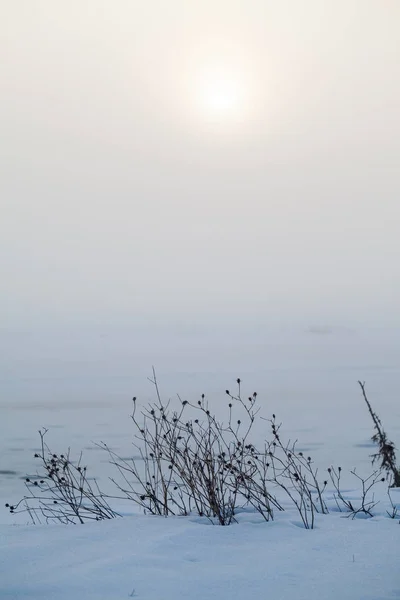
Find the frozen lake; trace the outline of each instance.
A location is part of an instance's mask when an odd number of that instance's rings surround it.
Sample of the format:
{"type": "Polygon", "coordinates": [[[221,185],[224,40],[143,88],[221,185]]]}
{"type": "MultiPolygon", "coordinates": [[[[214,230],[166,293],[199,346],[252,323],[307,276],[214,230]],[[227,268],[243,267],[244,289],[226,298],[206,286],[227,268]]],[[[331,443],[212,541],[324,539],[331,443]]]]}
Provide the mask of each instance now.
{"type": "MultiPolygon", "coordinates": [[[[396,337],[389,338],[370,333],[364,336],[307,332],[294,339],[290,334],[265,343],[243,339],[207,344],[205,340],[180,338],[171,350],[160,343],[152,361],[150,346],[141,352],[115,340],[101,346],[83,340],[75,354],[74,349],[79,337],[58,342],[27,340],[22,349],[16,345],[3,364],[0,382],[0,502],[15,502],[25,494],[24,477],[35,473],[37,465],[33,456],[39,445],[38,429],[48,428],[47,440],[53,451],[62,452],[71,447],[72,455],[78,457],[81,450],[91,475],[98,478],[100,486],[106,485],[112,471],[106,455],[96,446],[96,442],[105,441],[123,457],[137,455],[132,445],[134,432],[130,417],[133,395],[144,405],[155,396],[153,387],[146,379],[155,363],[163,399],[180,397],[195,401],[204,392],[216,414],[223,416],[226,402],[225,389],[235,390],[235,380],[239,375],[243,381],[243,393],[247,396],[257,390],[263,416],[268,417],[274,412],[283,424],[284,437],[298,440],[299,447],[310,454],[322,470],[333,464],[370,473],[370,463],[372,426],[357,383],[359,379],[366,381],[369,398],[381,418],[390,438],[400,447],[400,405],[398,398],[400,371],[398,362],[399,348],[396,337]]],[[[256,442],[261,441],[269,428],[267,423],[255,430],[256,442]]],[[[9,522],[8,511],[0,509],[0,522],[9,522]]]]}

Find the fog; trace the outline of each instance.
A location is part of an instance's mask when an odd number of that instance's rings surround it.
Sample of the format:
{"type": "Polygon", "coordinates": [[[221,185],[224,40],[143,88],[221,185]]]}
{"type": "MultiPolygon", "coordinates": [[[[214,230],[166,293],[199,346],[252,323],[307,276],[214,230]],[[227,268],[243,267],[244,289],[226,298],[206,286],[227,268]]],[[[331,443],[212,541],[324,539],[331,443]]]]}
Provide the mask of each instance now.
{"type": "Polygon", "coordinates": [[[0,200],[1,204],[0,235],[0,344],[3,378],[50,372],[124,374],[156,363],[162,369],[262,368],[295,364],[392,365],[399,345],[400,257],[399,215],[400,99],[400,6],[396,0],[202,0],[126,0],[104,1],[4,0],[0,2],[0,200]],[[209,70],[236,85],[226,109],[211,107],[209,70]]]}

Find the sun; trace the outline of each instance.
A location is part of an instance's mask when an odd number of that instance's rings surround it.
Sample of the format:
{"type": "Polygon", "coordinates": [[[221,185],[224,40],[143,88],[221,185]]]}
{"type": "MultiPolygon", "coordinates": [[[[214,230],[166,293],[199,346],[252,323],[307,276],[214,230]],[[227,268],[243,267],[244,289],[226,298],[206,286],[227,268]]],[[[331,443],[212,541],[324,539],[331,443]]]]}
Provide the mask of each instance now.
{"type": "Polygon", "coordinates": [[[243,95],[241,91],[239,83],[234,80],[222,76],[211,78],[203,84],[203,88],[201,91],[199,100],[204,110],[210,117],[214,116],[220,118],[228,118],[238,116],[244,108],[243,103],[243,95]]]}
{"type": "Polygon", "coordinates": [[[200,73],[195,82],[193,93],[196,110],[204,121],[219,123],[237,121],[242,120],[245,116],[248,108],[246,82],[240,77],[239,73],[233,72],[226,68],[210,68],[200,73]]]}

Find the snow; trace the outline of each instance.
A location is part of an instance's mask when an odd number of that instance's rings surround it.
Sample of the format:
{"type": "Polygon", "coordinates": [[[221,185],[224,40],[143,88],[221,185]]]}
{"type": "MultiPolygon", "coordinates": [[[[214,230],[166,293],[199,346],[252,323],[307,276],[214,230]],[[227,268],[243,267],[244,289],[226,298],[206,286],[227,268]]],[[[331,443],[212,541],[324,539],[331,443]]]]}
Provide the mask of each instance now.
{"type": "MultiPolygon", "coordinates": [[[[134,513],[131,505],[115,506],[124,518],[81,525],[27,525],[28,515],[10,515],[4,507],[0,512],[0,600],[118,600],[132,597],[141,600],[392,600],[400,597],[399,553],[400,517],[391,520],[385,512],[390,509],[385,486],[382,482],[374,490],[379,503],[374,510],[375,517],[351,519],[338,512],[330,488],[326,492],[330,515],[317,515],[315,529],[306,531],[296,510],[289,506],[284,513],[276,512],[274,521],[266,523],[259,515],[249,511],[239,513],[235,524],[228,527],[213,526],[209,521],[195,516],[163,518],[134,513]]],[[[0,503],[17,501],[25,492],[23,478],[35,472],[37,465],[33,457],[38,442],[37,429],[49,425],[49,444],[57,453],[71,446],[75,457],[83,449],[85,462],[103,490],[110,474],[108,460],[94,443],[104,440],[111,443],[122,457],[132,454],[132,424],[129,418],[131,381],[124,381],[117,397],[111,395],[116,382],[100,379],[99,386],[104,388],[100,400],[81,404],[77,392],[70,391],[75,403],[58,396],[47,404],[39,398],[52,398],[53,390],[27,383],[26,395],[17,389],[14,397],[3,389],[1,409],[7,410],[8,419],[0,423],[3,467],[14,474],[1,476],[0,503]],[[33,397],[25,406],[18,398],[30,398],[28,390],[33,397]]],[[[365,477],[371,473],[371,424],[355,382],[363,373],[332,370],[326,380],[324,371],[317,379],[314,372],[269,374],[268,385],[261,395],[265,417],[275,410],[282,421],[286,438],[299,439],[298,451],[310,452],[322,474],[330,464],[343,466],[343,493],[352,500],[360,496],[355,478],[349,475],[352,467],[365,477]]],[[[371,398],[392,439],[399,440],[399,411],[396,394],[399,371],[376,371],[365,373],[371,390],[371,398]]],[[[393,502],[400,508],[400,488],[392,491],[393,502]]],[[[214,387],[224,391],[225,383],[217,381],[214,387]]],[[[212,397],[213,389],[205,389],[206,395],[212,397]]],[[[196,379],[192,387],[203,389],[196,379]]]]}
{"type": "MultiPolygon", "coordinates": [[[[266,523],[255,513],[244,511],[238,514],[237,523],[228,527],[214,526],[206,519],[193,516],[166,518],[135,514],[114,520],[75,525],[0,525],[0,598],[6,600],[28,599],[33,600],[120,600],[131,596],[140,600],[173,600],[189,598],[196,600],[243,600],[272,598],[276,600],[390,600],[400,596],[398,557],[400,528],[398,519],[391,519],[385,514],[384,495],[374,518],[353,520],[338,512],[317,516],[315,530],[305,530],[293,509],[279,514],[275,521],[266,523]]],[[[400,500],[400,490],[393,490],[394,501],[400,500]]]]}

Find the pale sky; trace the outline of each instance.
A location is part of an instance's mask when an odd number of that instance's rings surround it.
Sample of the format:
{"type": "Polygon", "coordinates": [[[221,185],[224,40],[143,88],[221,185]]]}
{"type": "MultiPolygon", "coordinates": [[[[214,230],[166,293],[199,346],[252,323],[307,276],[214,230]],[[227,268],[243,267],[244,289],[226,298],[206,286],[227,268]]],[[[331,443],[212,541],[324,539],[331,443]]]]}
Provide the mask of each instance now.
{"type": "Polygon", "coordinates": [[[25,330],[45,323],[59,327],[74,323],[152,324],[182,328],[253,327],[265,322],[295,322],[307,326],[349,327],[360,324],[399,326],[400,280],[400,1],[391,0],[0,0],[0,277],[0,328],[4,331],[25,330]]]}

